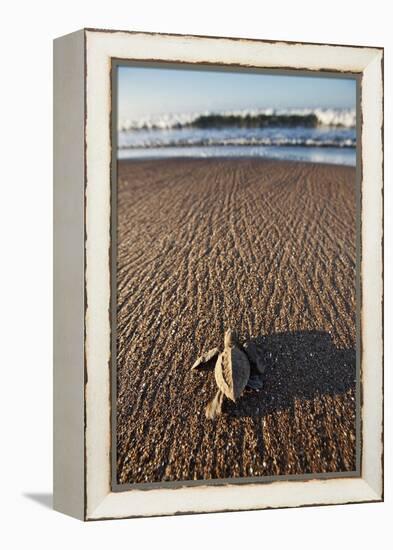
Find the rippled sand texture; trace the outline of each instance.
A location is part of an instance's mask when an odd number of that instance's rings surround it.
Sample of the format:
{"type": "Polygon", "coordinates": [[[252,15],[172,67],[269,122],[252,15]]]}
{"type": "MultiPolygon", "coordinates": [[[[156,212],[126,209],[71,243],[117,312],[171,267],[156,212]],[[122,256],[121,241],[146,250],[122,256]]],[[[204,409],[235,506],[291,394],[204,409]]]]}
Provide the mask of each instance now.
{"type": "Polygon", "coordinates": [[[118,190],[118,331],[117,470],[119,483],[191,480],[307,473],[354,471],[355,467],[355,169],[346,167],[260,160],[193,159],[120,162],[118,190]],[[227,327],[235,328],[243,338],[256,338],[263,347],[267,366],[265,388],[259,392],[248,390],[236,405],[226,400],[222,417],[212,422],[205,418],[205,407],[216,391],[213,372],[191,373],[190,367],[201,352],[220,344],[227,327]]]}

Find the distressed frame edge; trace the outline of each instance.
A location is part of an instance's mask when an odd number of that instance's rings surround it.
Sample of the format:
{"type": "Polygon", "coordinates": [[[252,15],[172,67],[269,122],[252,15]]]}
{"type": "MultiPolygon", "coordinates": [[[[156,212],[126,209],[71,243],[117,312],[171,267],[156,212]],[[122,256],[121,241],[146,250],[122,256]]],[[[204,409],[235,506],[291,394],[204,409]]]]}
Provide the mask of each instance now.
{"type": "Polygon", "coordinates": [[[361,269],[362,282],[361,286],[362,300],[361,331],[362,359],[361,369],[362,389],[362,439],[365,433],[373,433],[375,446],[368,445],[367,453],[362,458],[362,476],[367,479],[370,486],[379,496],[381,502],[384,498],[384,319],[383,315],[384,293],[384,161],[384,50],[378,49],[375,56],[364,69],[362,80],[362,148],[363,152],[362,165],[361,208],[362,212],[361,225],[361,248],[362,252],[361,269]],[[374,419],[369,412],[374,398],[377,402],[374,419]],[[378,379],[373,386],[370,382],[371,377],[378,379]],[[377,369],[373,369],[373,364],[377,364],[377,369]],[[367,107],[363,107],[363,98],[367,107]],[[374,97],[378,101],[371,101],[374,97]],[[363,161],[367,155],[367,162],[363,161]],[[372,355],[376,350],[376,357],[372,355]]]}
{"type": "MultiPolygon", "coordinates": [[[[151,514],[142,513],[135,516],[131,515],[121,516],[123,515],[111,516],[105,515],[105,511],[106,507],[105,502],[115,493],[111,493],[110,489],[98,506],[86,511],[86,515],[85,519],[91,520],[96,519],[107,519],[110,517],[136,517],[152,515],[171,515],[174,513],[192,513],[192,510],[176,512],[170,512],[167,514],[159,514],[155,513],[151,514]]],[[[367,481],[367,477],[362,477],[357,479],[364,489],[369,489],[368,493],[367,502],[381,501],[383,498],[383,468],[381,468],[381,484],[374,485],[376,483],[369,484],[367,481]]],[[[369,50],[373,50],[374,56],[374,60],[379,56],[383,64],[383,48],[376,48],[364,47],[369,50]]],[[[262,506],[264,505],[247,509],[257,509],[274,507],[275,508],[280,508],[284,506],[262,506]]],[[[332,504],[338,504],[341,502],[333,502],[329,503],[323,502],[315,502],[314,505],[332,504]]],[[[379,264],[377,267],[377,272],[383,276],[382,266],[379,264]]],[[[381,139],[380,148],[383,156],[383,143],[381,139]]],[[[383,107],[381,110],[381,121],[383,124],[383,107]]],[[[382,71],[379,76],[380,76],[378,83],[382,82],[382,71]]],[[[383,174],[382,173],[381,184],[381,189],[383,189],[383,174]]],[[[221,509],[216,510],[209,510],[209,512],[220,511],[225,511],[221,509]]],[[[383,96],[383,88],[381,94],[381,96],[377,98],[382,100],[383,96]]],[[[356,499],[352,502],[363,502],[365,501],[356,499]]],[[[363,68],[363,76],[368,66],[368,65],[363,68]]],[[[102,31],[89,31],[89,33],[93,32],[95,34],[102,31]]],[[[202,513],[204,510],[194,511],[196,513],[202,513]]],[[[308,483],[306,482],[287,482],[290,483],[308,483]]],[[[156,489],[160,492],[165,491],[165,489],[156,489]]],[[[314,504],[301,504],[298,506],[310,505],[314,504]]],[[[265,42],[262,40],[258,40],[255,42],[265,42]]],[[[348,46],[344,46],[344,48],[351,48],[348,46]]],[[[254,485],[247,485],[247,487],[251,487],[254,485]]],[[[139,35],[144,33],[134,33],[139,35]]],[[[319,49],[319,44],[315,46],[319,49]]],[[[235,40],[230,38],[226,40],[235,40]]],[[[383,299],[383,293],[380,298],[383,299]]],[[[302,43],[294,43],[298,45],[302,43]]],[[[274,482],[278,484],[282,482],[274,482]]],[[[383,451],[382,446],[380,451],[383,451]]],[[[187,37],[191,39],[194,37],[187,37]]],[[[210,37],[206,37],[205,38],[210,39],[210,37]]],[[[297,67],[293,67],[295,70],[297,67]]],[[[381,399],[382,397],[382,391],[381,393],[381,399]]],[[[381,426],[381,427],[383,431],[383,426],[381,426]]],[[[156,59],[158,62],[159,58],[156,59]]],[[[371,65],[372,62],[368,63],[371,65]]]]}
{"type": "Polygon", "coordinates": [[[290,45],[301,45],[339,47],[351,48],[379,50],[383,51],[385,47],[376,45],[370,46],[336,43],[327,43],[277,39],[264,39],[247,37],[229,36],[207,35],[172,33],[153,31],[134,30],[124,29],[112,29],[89,27],[82,29],[86,32],[97,33],[120,33],[134,35],[139,34],[151,36],[161,36],[185,38],[197,38],[219,40],[226,40],[255,43],[283,44],[290,45]]]}

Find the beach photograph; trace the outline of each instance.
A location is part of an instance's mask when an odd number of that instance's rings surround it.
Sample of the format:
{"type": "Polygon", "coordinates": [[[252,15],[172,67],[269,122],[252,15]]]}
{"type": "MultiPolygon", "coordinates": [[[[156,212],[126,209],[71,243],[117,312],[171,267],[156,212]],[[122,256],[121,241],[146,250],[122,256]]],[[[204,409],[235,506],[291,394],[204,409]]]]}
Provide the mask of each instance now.
{"type": "Polygon", "coordinates": [[[201,66],[123,64],[116,66],[114,143],[116,159],[113,228],[117,240],[112,269],[114,280],[113,348],[114,386],[114,481],[120,488],[135,484],[210,482],[247,482],[277,479],[356,475],[359,462],[359,349],[358,335],[357,221],[358,213],[357,80],[349,75],[268,72],[201,66]]]}

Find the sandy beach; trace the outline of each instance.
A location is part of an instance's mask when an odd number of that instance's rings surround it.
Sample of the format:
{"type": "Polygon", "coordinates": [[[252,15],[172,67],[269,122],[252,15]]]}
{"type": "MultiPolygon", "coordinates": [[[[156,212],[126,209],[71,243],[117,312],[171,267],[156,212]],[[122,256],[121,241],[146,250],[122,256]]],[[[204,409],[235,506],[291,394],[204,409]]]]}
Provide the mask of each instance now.
{"type": "Polygon", "coordinates": [[[355,467],[355,256],[355,169],[351,167],[254,159],[168,159],[119,162],[118,200],[117,429],[117,474],[119,483],[217,479],[254,476],[353,471],[355,467]],[[205,419],[205,407],[217,391],[212,371],[193,373],[189,369],[200,353],[222,343],[224,331],[231,326],[244,339],[256,339],[263,347],[266,364],[265,385],[261,391],[247,390],[236,405],[226,400],[222,416],[213,421],[205,419]]]}

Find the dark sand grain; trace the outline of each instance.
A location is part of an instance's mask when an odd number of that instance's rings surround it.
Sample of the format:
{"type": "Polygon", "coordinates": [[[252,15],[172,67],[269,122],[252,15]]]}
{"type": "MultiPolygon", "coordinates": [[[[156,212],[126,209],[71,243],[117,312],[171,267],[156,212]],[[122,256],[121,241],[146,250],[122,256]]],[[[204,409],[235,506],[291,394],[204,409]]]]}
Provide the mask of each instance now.
{"type": "Polygon", "coordinates": [[[289,474],[354,471],[355,467],[355,169],[348,167],[247,159],[191,160],[120,161],[118,191],[118,312],[117,363],[118,367],[117,432],[117,473],[119,483],[195,480],[289,474]],[[205,407],[216,391],[213,372],[194,374],[189,369],[200,352],[221,344],[227,327],[235,328],[243,338],[257,338],[263,346],[267,366],[265,388],[259,392],[248,390],[236,405],[226,400],[223,416],[214,421],[205,420],[205,407]]]}

